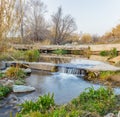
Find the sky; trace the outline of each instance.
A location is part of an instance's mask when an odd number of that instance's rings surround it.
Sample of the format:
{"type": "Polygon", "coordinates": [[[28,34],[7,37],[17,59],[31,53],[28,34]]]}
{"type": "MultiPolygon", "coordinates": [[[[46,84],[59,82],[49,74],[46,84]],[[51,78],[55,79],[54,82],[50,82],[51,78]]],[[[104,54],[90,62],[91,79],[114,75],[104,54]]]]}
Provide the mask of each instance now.
{"type": "Polygon", "coordinates": [[[80,32],[85,33],[96,34],[101,36],[102,35],[107,32],[111,31],[113,27],[114,27],[119,24],[120,24],[120,0],[41,0],[46,4],[47,8],[47,11],[46,15],[48,19],[49,19],[52,14],[56,13],[57,10],[59,6],[61,6],[63,11],[63,14],[66,15],[70,14],[74,19],[77,25],[77,32],[80,33],[80,32]]]}

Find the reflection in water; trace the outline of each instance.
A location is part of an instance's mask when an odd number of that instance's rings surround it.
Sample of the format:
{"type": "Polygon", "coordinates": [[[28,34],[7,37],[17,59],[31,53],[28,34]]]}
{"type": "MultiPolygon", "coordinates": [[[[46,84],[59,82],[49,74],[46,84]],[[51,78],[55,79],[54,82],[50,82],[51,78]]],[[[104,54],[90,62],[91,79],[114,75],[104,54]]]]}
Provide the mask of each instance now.
{"type": "Polygon", "coordinates": [[[67,55],[69,54],[64,55],[60,55],[50,54],[41,54],[39,61],[42,62],[49,62],[57,64],[62,63],[68,63],[73,59],[82,58],[86,58],[82,55],[69,55],[71,54],[67,55]]]}
{"type": "Polygon", "coordinates": [[[70,54],[62,55],[48,54],[41,54],[39,61],[42,62],[49,62],[58,64],[63,63],[68,63],[72,60],[76,59],[80,59],[80,58],[93,60],[104,61],[104,62],[107,61],[108,57],[105,57],[97,55],[90,55],[88,59],[86,56],[82,55],[74,55],[70,54]]]}

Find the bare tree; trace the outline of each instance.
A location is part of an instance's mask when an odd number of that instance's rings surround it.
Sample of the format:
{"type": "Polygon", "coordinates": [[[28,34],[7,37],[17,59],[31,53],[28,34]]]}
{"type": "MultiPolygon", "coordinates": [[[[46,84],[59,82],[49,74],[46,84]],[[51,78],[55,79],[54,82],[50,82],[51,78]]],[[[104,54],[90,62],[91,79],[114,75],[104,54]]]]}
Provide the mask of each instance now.
{"type": "Polygon", "coordinates": [[[42,1],[40,0],[30,0],[28,4],[28,9],[27,13],[28,13],[26,16],[26,23],[25,28],[26,36],[35,41],[37,41],[42,40],[46,38],[48,32],[47,27],[48,27],[44,18],[44,15],[46,11],[46,7],[42,1]]]}
{"type": "Polygon", "coordinates": [[[20,32],[21,42],[25,41],[23,40],[24,38],[24,23],[26,22],[24,22],[26,10],[25,0],[17,0],[15,8],[16,12],[19,16],[20,28],[19,27],[20,32]]]}
{"type": "Polygon", "coordinates": [[[56,13],[53,15],[52,16],[53,25],[52,30],[53,32],[52,33],[53,35],[52,36],[54,44],[61,44],[65,39],[69,38],[69,37],[76,29],[76,25],[74,20],[71,15],[67,15],[63,17],[62,10],[61,6],[60,8],[59,6],[57,13],[56,13]]]}
{"type": "Polygon", "coordinates": [[[17,0],[0,0],[0,40],[2,40],[2,39],[7,37],[9,32],[14,28],[15,28],[15,24],[17,23],[15,23],[17,20],[17,16],[16,18],[17,15],[14,10],[15,5],[16,1],[17,0]]]}

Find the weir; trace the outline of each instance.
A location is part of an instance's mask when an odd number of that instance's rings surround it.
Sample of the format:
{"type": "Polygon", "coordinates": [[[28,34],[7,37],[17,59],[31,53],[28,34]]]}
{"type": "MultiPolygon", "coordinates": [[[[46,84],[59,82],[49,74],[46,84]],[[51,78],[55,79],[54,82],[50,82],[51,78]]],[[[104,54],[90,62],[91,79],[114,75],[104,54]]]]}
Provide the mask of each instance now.
{"type": "Polygon", "coordinates": [[[58,72],[63,73],[72,74],[79,77],[79,76],[82,77],[80,76],[85,76],[87,71],[84,69],[77,68],[77,67],[71,64],[61,64],[57,65],[57,68],[58,72]]]}

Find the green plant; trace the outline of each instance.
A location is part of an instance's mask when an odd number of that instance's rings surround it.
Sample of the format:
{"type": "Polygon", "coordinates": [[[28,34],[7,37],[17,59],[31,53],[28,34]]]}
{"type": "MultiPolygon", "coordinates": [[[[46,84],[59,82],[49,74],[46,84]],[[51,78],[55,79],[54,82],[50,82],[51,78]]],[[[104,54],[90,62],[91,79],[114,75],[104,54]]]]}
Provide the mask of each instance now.
{"type": "Polygon", "coordinates": [[[99,78],[102,80],[106,80],[110,78],[110,76],[119,75],[120,75],[120,72],[118,71],[101,71],[99,75],[99,78]]]}
{"type": "Polygon", "coordinates": [[[116,48],[113,48],[110,52],[110,57],[114,57],[118,56],[118,53],[116,48]]]}
{"type": "Polygon", "coordinates": [[[103,56],[109,56],[110,58],[118,56],[118,53],[116,48],[114,48],[109,51],[105,51],[105,50],[100,52],[100,55],[103,56]]]}
{"type": "Polygon", "coordinates": [[[25,52],[20,50],[14,50],[11,54],[10,56],[14,59],[21,60],[21,59],[25,59],[25,52]]]}
{"type": "Polygon", "coordinates": [[[40,56],[40,52],[37,50],[29,50],[25,52],[26,58],[27,61],[31,62],[38,61],[38,60],[40,56]]]}
{"type": "Polygon", "coordinates": [[[4,97],[9,93],[11,92],[11,88],[8,88],[10,87],[0,85],[0,98],[4,97]]]}
{"type": "Polygon", "coordinates": [[[22,114],[26,114],[32,111],[32,112],[37,111],[39,111],[43,113],[44,112],[48,110],[53,106],[55,105],[54,100],[53,96],[54,97],[53,93],[51,96],[48,92],[48,94],[43,95],[45,96],[40,96],[37,101],[33,102],[34,101],[26,101],[23,103],[19,105],[22,107],[22,111],[21,112],[22,114]]]}
{"type": "Polygon", "coordinates": [[[59,49],[52,51],[52,53],[60,55],[67,54],[69,52],[67,50],[59,49]]]}
{"type": "Polygon", "coordinates": [[[100,55],[103,56],[109,56],[109,51],[106,51],[104,50],[100,52],[100,55]]]}
{"type": "Polygon", "coordinates": [[[20,78],[16,80],[15,81],[15,85],[24,85],[25,83],[25,79],[20,78]]]}
{"type": "Polygon", "coordinates": [[[18,67],[10,67],[6,72],[6,76],[8,76],[10,78],[19,79],[20,78],[24,78],[26,75],[22,69],[18,67]]]}
{"type": "Polygon", "coordinates": [[[89,111],[92,112],[96,112],[100,114],[100,115],[104,115],[105,114],[113,109],[114,109],[115,103],[116,99],[115,101],[115,96],[112,90],[108,88],[104,88],[102,87],[97,90],[95,90],[92,86],[91,88],[87,88],[86,91],[85,91],[81,94],[80,95],[77,99],[72,100],[72,104],[75,105],[76,108],[78,108],[78,107],[82,109],[83,110],[89,111]]]}
{"type": "Polygon", "coordinates": [[[5,74],[0,72],[0,79],[4,78],[5,76],[5,74]]]}

